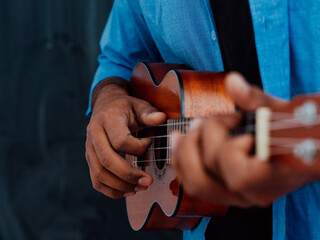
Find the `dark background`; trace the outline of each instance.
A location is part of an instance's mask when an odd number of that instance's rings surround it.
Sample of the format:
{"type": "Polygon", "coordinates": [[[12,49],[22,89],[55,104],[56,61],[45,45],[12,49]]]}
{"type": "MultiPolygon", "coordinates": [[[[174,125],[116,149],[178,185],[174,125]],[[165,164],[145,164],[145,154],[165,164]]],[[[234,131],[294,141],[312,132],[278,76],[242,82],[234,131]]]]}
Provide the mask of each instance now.
{"type": "Polygon", "coordinates": [[[131,230],[126,219],[124,202],[109,199],[96,192],[92,188],[84,155],[84,148],[87,120],[85,113],[87,106],[89,89],[97,64],[96,58],[99,52],[99,40],[112,4],[112,0],[0,0],[0,240],[49,239],[73,240],[78,239],[140,239],[176,239],[180,237],[179,233],[156,232],[152,233],[136,233],[131,230]]]}

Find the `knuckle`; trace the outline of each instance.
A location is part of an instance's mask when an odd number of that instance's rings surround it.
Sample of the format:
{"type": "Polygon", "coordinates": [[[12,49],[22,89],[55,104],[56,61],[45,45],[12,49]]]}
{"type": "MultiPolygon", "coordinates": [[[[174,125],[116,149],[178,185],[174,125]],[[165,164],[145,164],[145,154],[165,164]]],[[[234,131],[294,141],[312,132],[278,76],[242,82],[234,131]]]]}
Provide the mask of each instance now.
{"type": "MultiPolygon", "coordinates": [[[[87,139],[92,135],[93,128],[91,123],[89,123],[86,130],[87,130],[87,139]]],[[[87,140],[86,142],[87,145],[87,140]]]]}
{"type": "Polygon", "coordinates": [[[111,107],[107,109],[106,110],[101,112],[99,115],[99,119],[101,119],[103,121],[115,115],[116,113],[116,109],[115,109],[112,107],[111,107]]]}
{"type": "Polygon", "coordinates": [[[100,183],[96,181],[92,181],[92,185],[95,190],[101,192],[102,188],[102,184],[100,184],[100,183]]]}
{"type": "Polygon", "coordinates": [[[89,162],[89,155],[87,149],[85,152],[85,157],[88,164],[89,162]]]}
{"type": "Polygon", "coordinates": [[[105,123],[108,123],[108,119],[113,118],[113,117],[118,115],[118,110],[114,107],[108,107],[108,108],[104,110],[97,113],[94,118],[91,119],[91,122],[94,126],[95,124],[102,125],[105,123]]]}
{"type": "Polygon", "coordinates": [[[89,144],[90,144],[88,140],[86,140],[85,145],[85,155],[88,156],[89,154],[89,144]]]}
{"type": "Polygon", "coordinates": [[[139,156],[143,156],[146,150],[145,149],[147,148],[138,148],[140,149],[136,149],[136,155],[139,156]]]}
{"type": "Polygon", "coordinates": [[[95,118],[91,118],[89,124],[87,126],[87,132],[91,132],[95,130],[97,125],[96,122],[95,118]]]}
{"type": "Polygon", "coordinates": [[[111,189],[108,195],[110,198],[114,199],[118,199],[123,197],[123,193],[113,189],[111,189]]]}
{"type": "Polygon", "coordinates": [[[126,108],[130,107],[131,101],[130,103],[130,98],[126,97],[121,97],[116,100],[108,105],[108,106],[103,112],[105,117],[110,117],[115,116],[124,109],[128,109],[126,108]]]}
{"type": "Polygon", "coordinates": [[[108,157],[104,156],[103,155],[100,159],[100,162],[101,164],[104,168],[109,169],[110,167],[110,162],[108,157]]]}
{"type": "MultiPolygon", "coordinates": [[[[131,96],[123,96],[119,97],[116,101],[116,103],[122,107],[128,106],[130,103],[131,105],[131,103],[134,98],[131,96]]],[[[113,107],[117,109],[119,107],[113,107]]],[[[115,104],[112,105],[115,106],[115,104]]]]}
{"type": "Polygon", "coordinates": [[[140,157],[144,155],[149,147],[150,145],[150,144],[138,142],[139,143],[139,147],[137,147],[133,150],[135,150],[135,154],[136,156],[140,156],[140,157]]]}
{"type": "Polygon", "coordinates": [[[87,136],[86,147],[89,142],[88,141],[88,139],[89,139],[93,137],[94,135],[95,137],[95,133],[97,129],[97,125],[93,122],[95,121],[89,121],[91,122],[87,125],[87,129],[86,129],[87,131],[86,138],[87,136]]]}
{"type": "Polygon", "coordinates": [[[129,182],[133,180],[135,175],[133,172],[132,168],[128,167],[125,171],[124,169],[123,175],[123,179],[126,181],[130,181],[129,182]]]}
{"type": "Polygon", "coordinates": [[[94,176],[97,181],[102,182],[103,181],[103,177],[104,175],[102,171],[101,170],[97,170],[94,174],[94,176]]]}
{"type": "Polygon", "coordinates": [[[126,143],[127,136],[119,134],[119,135],[113,138],[112,141],[112,145],[115,150],[120,151],[122,150],[126,143]]]}

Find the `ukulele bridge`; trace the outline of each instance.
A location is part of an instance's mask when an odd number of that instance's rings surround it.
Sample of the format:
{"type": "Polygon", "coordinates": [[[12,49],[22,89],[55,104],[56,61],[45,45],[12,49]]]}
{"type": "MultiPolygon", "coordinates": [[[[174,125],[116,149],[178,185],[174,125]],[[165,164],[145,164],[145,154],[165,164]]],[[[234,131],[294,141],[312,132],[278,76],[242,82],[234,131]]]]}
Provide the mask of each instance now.
{"type": "Polygon", "coordinates": [[[256,154],[259,160],[263,161],[267,161],[269,159],[270,155],[270,147],[269,149],[270,141],[270,131],[269,133],[271,115],[271,111],[269,108],[265,107],[261,107],[256,110],[256,136],[255,140],[256,140],[255,144],[256,150],[256,154]]]}

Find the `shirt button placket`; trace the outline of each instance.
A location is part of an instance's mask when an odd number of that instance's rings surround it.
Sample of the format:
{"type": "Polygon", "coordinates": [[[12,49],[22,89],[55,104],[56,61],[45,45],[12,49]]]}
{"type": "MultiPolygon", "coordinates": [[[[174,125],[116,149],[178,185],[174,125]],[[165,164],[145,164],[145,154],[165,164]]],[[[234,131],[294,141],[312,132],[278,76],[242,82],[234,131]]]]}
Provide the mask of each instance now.
{"type": "Polygon", "coordinates": [[[216,38],[216,34],[214,30],[212,30],[211,33],[211,39],[214,41],[216,41],[217,37],[216,38]]]}

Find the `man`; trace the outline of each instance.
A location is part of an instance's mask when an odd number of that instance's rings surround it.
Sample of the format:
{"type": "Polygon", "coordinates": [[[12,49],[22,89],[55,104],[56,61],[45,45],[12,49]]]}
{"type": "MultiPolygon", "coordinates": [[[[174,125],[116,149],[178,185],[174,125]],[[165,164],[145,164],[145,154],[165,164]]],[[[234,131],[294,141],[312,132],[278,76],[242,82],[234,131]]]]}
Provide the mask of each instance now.
{"type": "MultiPolygon", "coordinates": [[[[288,100],[298,93],[318,92],[320,88],[320,45],[318,41],[320,34],[320,2],[316,0],[271,0],[242,1],[200,0],[193,1],[181,0],[116,0],[101,41],[102,54],[99,59],[100,64],[92,86],[92,116],[88,128],[86,147],[86,154],[93,186],[99,191],[110,197],[116,198],[133,196],[136,192],[145,190],[152,182],[151,176],[141,170],[130,167],[128,163],[117,154],[118,151],[140,156],[148,147],[150,140],[134,138],[130,133],[145,126],[151,126],[163,123],[167,117],[144,101],[129,96],[128,81],[133,68],[137,61],[183,63],[197,70],[226,71],[236,70],[243,74],[250,83],[263,86],[264,91],[280,98],[288,100]]],[[[245,207],[268,204],[282,196],[304,185],[319,180],[319,168],[309,173],[296,172],[274,162],[262,163],[247,154],[252,145],[252,137],[247,135],[232,138],[228,137],[229,130],[238,124],[239,119],[217,117],[196,124],[187,136],[181,139],[178,135],[174,138],[174,167],[189,193],[197,194],[201,193],[203,198],[227,202],[233,205],[245,207]],[[203,141],[203,148],[199,149],[196,144],[199,140],[203,141]],[[193,170],[186,173],[186,168],[191,166],[193,170]],[[191,182],[195,175],[199,180],[191,182]]],[[[278,200],[273,205],[273,239],[317,239],[320,227],[319,183],[312,183],[278,200]]],[[[226,88],[239,107],[245,110],[253,110],[260,106],[267,106],[273,109],[280,108],[288,103],[267,95],[255,87],[250,86],[240,74],[229,74],[226,88]]],[[[195,232],[186,232],[186,238],[194,233],[200,235],[206,224],[205,220],[195,232]]]]}

